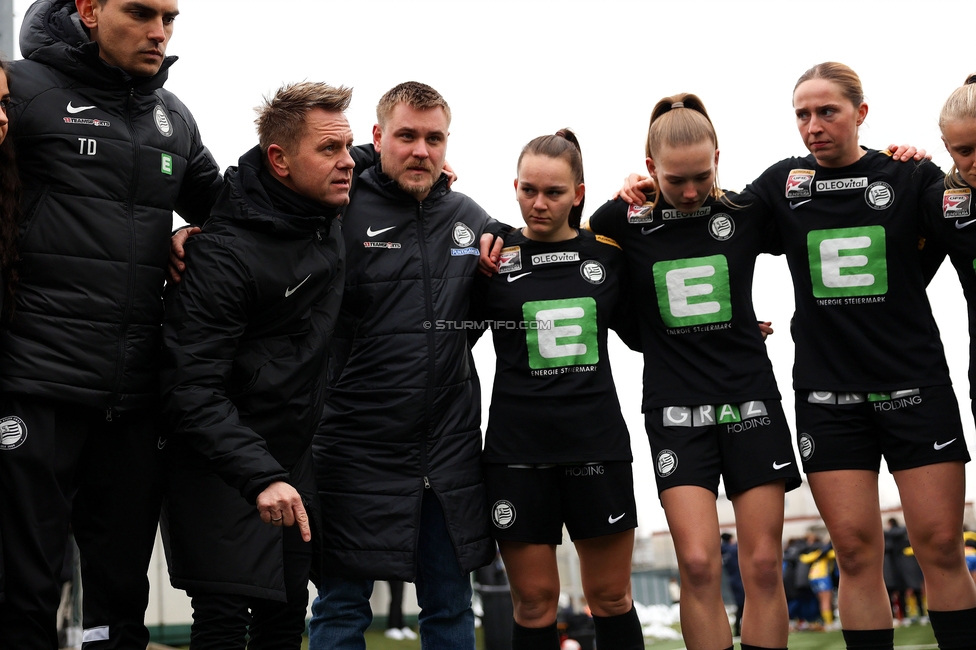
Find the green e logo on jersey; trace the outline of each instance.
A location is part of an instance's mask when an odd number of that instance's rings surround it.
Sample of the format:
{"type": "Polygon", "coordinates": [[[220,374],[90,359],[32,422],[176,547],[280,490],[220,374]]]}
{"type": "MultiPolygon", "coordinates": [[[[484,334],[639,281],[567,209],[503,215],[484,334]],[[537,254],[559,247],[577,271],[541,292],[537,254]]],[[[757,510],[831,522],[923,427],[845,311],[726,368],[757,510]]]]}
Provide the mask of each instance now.
{"type": "Polygon", "coordinates": [[[596,301],[591,297],[525,302],[522,309],[525,322],[538,322],[538,327],[528,329],[526,334],[530,369],[534,370],[579,365],[593,365],[599,362],[597,312],[596,301]]]}
{"type": "Polygon", "coordinates": [[[674,328],[703,324],[729,321],[732,317],[728,263],[724,254],[706,257],[656,262],[653,267],[653,272],[660,313],[666,326],[674,328]]]}
{"type": "Polygon", "coordinates": [[[880,226],[860,227],[810,231],[807,238],[808,252],[814,298],[826,298],[885,294],[887,290],[886,245],[884,228],[880,226]]]}

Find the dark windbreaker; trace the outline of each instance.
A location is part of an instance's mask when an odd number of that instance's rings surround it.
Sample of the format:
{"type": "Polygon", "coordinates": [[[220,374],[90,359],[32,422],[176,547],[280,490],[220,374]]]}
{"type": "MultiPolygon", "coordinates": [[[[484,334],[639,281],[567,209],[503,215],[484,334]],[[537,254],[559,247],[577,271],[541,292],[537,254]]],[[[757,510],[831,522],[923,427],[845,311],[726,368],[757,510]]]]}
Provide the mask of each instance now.
{"type": "Polygon", "coordinates": [[[103,62],[77,21],[74,0],[50,0],[34,3],[24,19],[20,45],[26,60],[11,63],[10,135],[15,145],[24,191],[19,249],[21,260],[14,322],[0,336],[0,390],[62,400],[103,408],[125,409],[145,406],[157,400],[159,329],[163,311],[162,294],[174,208],[189,222],[202,223],[220,188],[220,171],[204,145],[190,111],[172,94],[161,88],[176,57],[168,57],[155,77],[135,78],[103,62]]]}
{"type": "Polygon", "coordinates": [[[341,300],[343,284],[342,237],[334,209],[321,207],[289,191],[261,170],[261,151],[256,147],[242,157],[238,167],[227,170],[225,188],[201,234],[191,237],[186,246],[187,271],[182,282],[167,294],[162,379],[164,413],[174,430],[167,444],[169,466],[162,525],[173,586],[284,600],[280,529],[261,523],[253,500],[272,481],[289,481],[310,504],[314,494],[310,444],[322,411],[328,350],[341,300]]]}

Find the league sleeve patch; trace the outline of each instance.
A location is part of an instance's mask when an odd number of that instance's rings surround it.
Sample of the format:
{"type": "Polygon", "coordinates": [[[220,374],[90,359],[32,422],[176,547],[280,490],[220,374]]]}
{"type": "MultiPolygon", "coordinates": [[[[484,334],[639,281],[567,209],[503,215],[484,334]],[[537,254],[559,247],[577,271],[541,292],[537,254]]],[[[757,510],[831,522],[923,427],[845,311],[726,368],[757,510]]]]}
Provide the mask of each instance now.
{"type": "Polygon", "coordinates": [[[595,237],[598,242],[605,244],[610,245],[622,250],[621,246],[612,238],[601,235],[596,235],[595,237]]]}
{"type": "Polygon", "coordinates": [[[943,212],[944,218],[949,219],[962,218],[969,217],[971,213],[971,188],[955,188],[945,190],[943,198],[943,212]]]}
{"type": "Polygon", "coordinates": [[[510,273],[521,270],[522,266],[521,261],[521,254],[519,246],[510,246],[502,249],[499,261],[499,274],[510,273]]]}
{"type": "Polygon", "coordinates": [[[811,197],[812,195],[811,186],[816,170],[792,169],[789,173],[786,183],[785,194],[786,198],[790,199],[794,198],[811,197]]]}
{"type": "Polygon", "coordinates": [[[653,205],[649,203],[645,203],[642,205],[632,205],[628,207],[627,218],[628,223],[636,224],[651,223],[653,220],[653,205]]]}

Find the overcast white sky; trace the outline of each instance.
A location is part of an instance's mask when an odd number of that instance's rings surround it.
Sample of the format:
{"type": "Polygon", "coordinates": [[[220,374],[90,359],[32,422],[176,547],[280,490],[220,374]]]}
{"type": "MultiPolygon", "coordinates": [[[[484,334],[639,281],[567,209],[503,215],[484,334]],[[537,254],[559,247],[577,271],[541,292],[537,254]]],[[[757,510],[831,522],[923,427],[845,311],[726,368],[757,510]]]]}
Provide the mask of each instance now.
{"type": "MultiPolygon", "coordinates": [[[[167,85],[193,110],[205,140],[223,168],[256,143],[252,108],[283,83],[308,79],[355,87],[349,119],[359,142],[369,141],[377,98],[394,84],[411,79],[431,84],[446,97],[454,113],[448,157],[460,177],[454,188],[473,197],[500,221],[521,224],[512,186],[517,154],[529,139],[569,125],[580,137],[586,170],[588,215],[613,192],[627,172],[643,170],[643,144],[651,107],[663,96],[689,90],[702,97],[717,127],[721,151],[720,178],[727,189],[740,189],[776,160],[805,152],[794,125],[790,97],[796,78],[814,63],[832,59],[852,66],[862,78],[870,111],[861,133],[862,144],[880,149],[894,140],[926,147],[945,170],[951,164],[939,138],[937,115],[944,100],[976,66],[971,29],[976,22],[975,1],[698,1],[451,1],[183,0],[168,53],[180,56],[167,85]]],[[[620,346],[610,349],[623,411],[631,431],[642,535],[664,527],[640,410],[641,359],[620,346]]],[[[792,289],[785,260],[762,256],[755,284],[756,313],[778,328],[768,345],[788,414],[792,417],[791,371],[793,352],[787,326],[793,310],[792,289]]],[[[953,272],[946,265],[929,290],[946,347],[971,452],[976,452],[976,439],[968,396],[968,337],[964,301],[953,272]]],[[[475,348],[487,403],[494,364],[488,337],[475,348]]],[[[883,479],[883,506],[898,503],[890,477],[883,479]]],[[[968,465],[968,498],[976,497],[976,466],[968,465]]],[[[14,0],[18,23],[30,1],[14,0]]]]}

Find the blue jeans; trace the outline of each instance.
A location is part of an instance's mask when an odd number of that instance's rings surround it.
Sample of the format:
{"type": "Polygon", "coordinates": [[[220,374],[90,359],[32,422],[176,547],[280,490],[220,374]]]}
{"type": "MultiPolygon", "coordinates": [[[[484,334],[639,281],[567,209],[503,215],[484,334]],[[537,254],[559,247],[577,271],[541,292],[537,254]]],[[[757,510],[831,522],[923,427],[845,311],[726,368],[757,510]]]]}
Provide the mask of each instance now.
{"type": "MultiPolygon", "coordinates": [[[[421,646],[424,650],[475,650],[474,615],[471,609],[472,588],[469,576],[461,572],[440,504],[432,492],[426,489],[423,500],[418,548],[417,595],[421,610],[419,617],[421,646]]],[[[309,636],[309,650],[366,650],[364,634],[373,619],[369,601],[373,587],[373,581],[326,576],[322,581],[312,608],[309,636]]]]}

